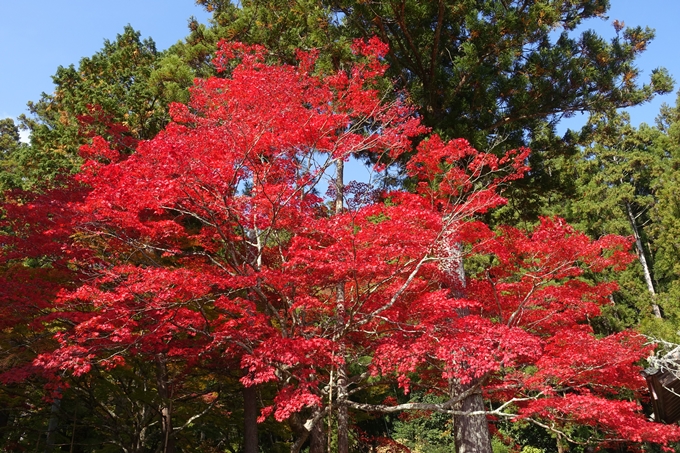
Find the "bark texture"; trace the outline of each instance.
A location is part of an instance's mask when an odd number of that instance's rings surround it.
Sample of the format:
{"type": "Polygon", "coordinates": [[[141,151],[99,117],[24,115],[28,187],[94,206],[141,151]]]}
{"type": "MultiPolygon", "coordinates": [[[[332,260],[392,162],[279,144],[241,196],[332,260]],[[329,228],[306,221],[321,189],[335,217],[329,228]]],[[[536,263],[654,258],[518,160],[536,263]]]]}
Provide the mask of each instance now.
{"type": "Polygon", "coordinates": [[[249,387],[244,387],[242,392],[244,401],[244,453],[258,453],[258,440],[257,419],[258,413],[256,388],[253,386],[249,387]]]}
{"type": "MultiPolygon", "coordinates": [[[[487,417],[483,413],[479,415],[458,415],[454,416],[454,436],[456,449],[456,453],[492,453],[491,441],[487,417]]],[[[461,411],[471,413],[485,410],[484,401],[480,390],[464,399],[455,409],[461,411]]],[[[455,386],[456,395],[469,389],[475,383],[465,386],[455,386]]]]}

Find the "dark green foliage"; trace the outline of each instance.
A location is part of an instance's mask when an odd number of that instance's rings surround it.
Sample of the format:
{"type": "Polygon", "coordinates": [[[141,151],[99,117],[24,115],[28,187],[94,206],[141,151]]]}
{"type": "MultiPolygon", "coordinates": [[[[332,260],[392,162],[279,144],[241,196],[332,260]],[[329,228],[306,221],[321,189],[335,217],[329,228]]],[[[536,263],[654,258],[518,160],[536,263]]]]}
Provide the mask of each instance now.
{"type": "Polygon", "coordinates": [[[62,171],[71,172],[77,170],[80,164],[78,153],[80,146],[87,143],[96,135],[102,136],[123,151],[131,152],[138,140],[153,138],[168,121],[168,103],[188,100],[187,88],[193,81],[193,71],[175,55],[165,55],[158,52],[152,39],[141,40],[140,33],[127,26],[122,34],[118,35],[115,41],[105,41],[103,49],[91,57],[82,59],[78,66],[59,67],[53,78],[56,90],[51,94],[43,93],[40,100],[28,103],[30,115],[21,115],[21,122],[31,133],[30,155],[22,167],[28,178],[50,180],[62,171]]]}
{"type": "Polygon", "coordinates": [[[680,305],[676,302],[680,296],[680,241],[680,207],[677,196],[680,179],[680,143],[678,107],[664,106],[655,126],[643,125],[637,128],[631,126],[627,114],[593,115],[578,140],[584,145],[579,152],[566,161],[575,188],[574,195],[564,199],[555,206],[555,211],[593,237],[614,234],[630,236],[638,259],[624,272],[608,277],[618,281],[620,289],[614,296],[612,305],[604,308],[604,317],[592,321],[599,332],[605,333],[636,326],[647,334],[672,341],[678,341],[678,324],[680,320],[680,305]],[[660,318],[654,314],[655,305],[659,309],[660,318]]]}
{"type": "Polygon", "coordinates": [[[328,3],[317,0],[292,1],[288,0],[248,0],[237,2],[218,0],[198,0],[197,3],[202,4],[213,13],[212,27],[207,28],[196,23],[185,44],[179,44],[172,50],[181,54],[186,61],[191,61],[192,67],[205,67],[205,63],[209,60],[208,51],[213,50],[218,39],[222,39],[266,46],[272,60],[292,64],[297,60],[297,50],[319,50],[319,60],[318,69],[328,71],[336,71],[352,58],[349,46],[353,37],[344,25],[340,14],[328,3]]]}
{"type": "Polygon", "coordinates": [[[638,86],[638,71],[632,63],[653,37],[651,29],[622,29],[612,41],[608,42],[591,31],[575,34],[574,29],[588,19],[604,17],[609,6],[606,0],[553,1],[446,1],[432,2],[398,1],[359,2],[338,0],[331,3],[333,8],[345,15],[344,22],[353,36],[377,35],[390,44],[392,50],[388,58],[394,75],[409,89],[428,124],[450,136],[467,138],[476,146],[483,148],[500,136],[511,146],[526,142],[526,133],[534,131],[544,122],[552,123],[575,112],[605,111],[611,108],[634,105],[648,99],[654,92],[668,92],[672,87],[665,71],[657,71],[648,85],[638,86]]]}
{"type": "MultiPolygon", "coordinates": [[[[327,68],[339,68],[348,57],[347,45],[352,39],[377,36],[390,45],[388,76],[397,88],[406,88],[426,124],[447,138],[466,138],[478,149],[494,149],[500,152],[526,144],[532,148],[530,175],[507,192],[509,205],[495,216],[504,222],[535,221],[538,214],[555,214],[551,206],[564,203],[575,194],[569,159],[578,152],[574,133],[560,138],[555,132],[560,120],[578,113],[604,113],[645,102],[658,93],[667,93],[673,89],[673,82],[665,69],[656,69],[643,85],[634,62],[654,37],[652,29],[626,28],[619,21],[613,24],[617,34],[612,40],[606,40],[592,31],[578,32],[592,20],[606,20],[608,0],[551,1],[521,0],[447,0],[424,2],[413,0],[381,0],[369,2],[350,0],[251,0],[240,2],[224,0],[199,0],[214,16],[209,41],[220,37],[265,45],[278,60],[292,61],[295,48],[318,48],[327,68]]],[[[210,33],[198,26],[191,36],[205,55],[204,42],[195,38],[210,33]]]]}
{"type": "Polygon", "coordinates": [[[4,158],[6,158],[21,144],[19,131],[13,120],[10,118],[5,118],[0,120],[0,155],[4,158]]]}
{"type": "Polygon", "coordinates": [[[21,177],[20,169],[24,163],[27,145],[20,141],[19,129],[11,118],[0,119],[0,192],[10,189],[21,188],[25,185],[21,177]]]}
{"type": "Polygon", "coordinates": [[[634,246],[639,259],[627,274],[633,281],[621,280],[622,292],[630,305],[636,299],[635,305],[644,312],[655,303],[654,298],[659,289],[654,277],[653,266],[654,257],[650,245],[649,228],[653,220],[650,216],[657,201],[658,178],[664,172],[665,162],[661,133],[657,130],[644,125],[638,129],[632,127],[626,114],[594,117],[584,129],[583,141],[589,143],[578,157],[575,178],[577,188],[574,199],[569,202],[568,219],[595,238],[608,234],[618,234],[636,238],[634,246]],[[645,271],[650,275],[646,279],[645,271]]]}
{"type": "Polygon", "coordinates": [[[525,143],[547,125],[549,136],[556,122],[577,112],[603,112],[644,102],[656,94],[672,91],[672,81],[664,69],[655,70],[648,84],[640,86],[635,60],[655,34],[649,29],[624,29],[617,24],[617,36],[609,42],[591,31],[578,34],[574,30],[589,19],[605,17],[609,4],[607,0],[551,1],[447,1],[429,2],[384,0],[369,2],[346,0],[307,0],[302,2],[283,0],[254,0],[239,2],[199,0],[214,16],[214,27],[225,38],[263,44],[284,61],[290,58],[296,48],[317,48],[336,59],[342,57],[341,45],[350,39],[377,36],[391,46],[387,59],[397,86],[407,88],[427,124],[448,137],[464,137],[483,150],[501,140],[509,148],[525,143]]]}

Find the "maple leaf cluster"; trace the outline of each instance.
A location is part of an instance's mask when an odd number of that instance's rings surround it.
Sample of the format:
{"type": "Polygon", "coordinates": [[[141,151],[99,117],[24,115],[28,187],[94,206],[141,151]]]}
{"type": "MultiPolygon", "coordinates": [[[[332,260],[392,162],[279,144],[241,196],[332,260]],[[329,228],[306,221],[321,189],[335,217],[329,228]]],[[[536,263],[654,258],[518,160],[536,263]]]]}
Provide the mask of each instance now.
{"type": "MultiPolygon", "coordinates": [[[[680,430],[646,422],[637,402],[645,387],[636,364],[651,351],[633,331],[598,339],[589,324],[616,288],[612,283],[591,283],[586,275],[619,268],[631,260],[628,239],[610,236],[594,241],[557,219],[543,219],[530,233],[506,226],[492,231],[478,216],[503,203],[500,188],[525,174],[529,150],[519,149],[500,157],[473,149],[465,140],[444,141],[433,134],[414,149],[411,140],[427,132],[402,95],[387,103],[378,88],[385,46],[375,40],[355,44],[356,62],[350,69],[327,75],[316,73],[314,53],[300,53],[298,66],[268,64],[264,48],[223,42],[214,62],[226,76],[195,81],[189,104],[171,106],[172,122],[154,139],[137,144],[134,154],[97,136],[83,151],[83,170],[69,186],[31,200],[7,204],[5,222],[15,233],[3,237],[4,263],[26,256],[59,256],[60,268],[72,270],[60,283],[43,274],[30,291],[9,281],[0,295],[3,322],[16,322],[15,307],[34,310],[30,316],[38,324],[58,329],[56,344],[33,359],[28,368],[52,375],[85,375],[95,366],[106,369],[125,367],[133,356],[175,363],[178,388],[183,370],[216,364],[240,372],[243,386],[271,385],[277,392],[260,416],[283,421],[295,414],[325,414],[332,405],[379,412],[433,408],[415,405],[369,404],[354,397],[367,388],[396,382],[406,394],[416,385],[452,398],[435,409],[448,412],[464,395],[450,394],[451,382],[479,385],[497,417],[533,420],[556,431],[575,423],[596,427],[604,440],[667,442],[680,439],[680,430]],[[416,190],[390,190],[364,183],[337,184],[345,198],[338,210],[319,192],[339,163],[359,154],[373,157],[377,176],[405,152],[414,152],[405,169],[416,190]],[[350,366],[348,393],[338,394],[338,371],[350,366]],[[24,294],[19,304],[12,294],[24,294]]],[[[1,379],[15,381],[24,377],[27,368],[6,371],[1,379]]],[[[31,272],[16,266],[4,278],[31,272]]]]}

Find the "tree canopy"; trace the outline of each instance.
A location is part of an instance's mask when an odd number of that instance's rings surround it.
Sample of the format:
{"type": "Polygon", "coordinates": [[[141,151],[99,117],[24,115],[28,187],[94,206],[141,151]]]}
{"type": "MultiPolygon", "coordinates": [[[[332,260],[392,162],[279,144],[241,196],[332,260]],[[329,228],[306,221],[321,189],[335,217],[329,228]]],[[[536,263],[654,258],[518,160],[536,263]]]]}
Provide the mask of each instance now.
{"type": "MultiPolygon", "coordinates": [[[[620,267],[632,259],[627,239],[609,235],[593,241],[558,218],[545,218],[530,232],[507,226],[492,230],[477,217],[505,202],[499,188],[525,174],[528,149],[520,148],[499,156],[474,150],[466,140],[445,141],[433,134],[413,150],[411,140],[426,131],[410,105],[400,101],[387,101],[377,88],[386,66],[380,62],[388,47],[374,39],[353,44],[354,64],[329,75],[317,72],[315,53],[298,53],[298,65],[267,64],[264,48],[224,42],[215,57],[215,66],[227,76],[196,80],[188,105],[172,104],[170,123],[153,139],[139,143],[134,154],[99,136],[82,149],[85,165],[72,183],[17,206],[7,220],[15,225],[5,241],[14,248],[6,263],[24,247],[52,263],[39,269],[65,268],[88,277],[67,279],[45,307],[35,307],[30,315],[55,337],[33,359],[6,370],[1,379],[14,383],[36,373],[51,383],[55,400],[62,402],[61,391],[89,376],[111,373],[107,386],[129,372],[150,397],[136,410],[151,409],[154,415],[126,437],[104,437],[127,451],[143,451],[155,442],[165,451],[175,451],[203,430],[201,421],[227,393],[254,387],[269,393],[259,417],[289,424],[289,432],[279,440],[293,451],[326,449],[322,424],[336,419],[338,450],[349,451],[352,414],[426,410],[453,415],[457,451],[492,451],[486,413],[505,419],[524,420],[550,429],[562,441],[598,444],[675,441],[680,430],[645,421],[638,404],[619,397],[639,395],[646,388],[635,364],[650,351],[643,337],[630,331],[597,338],[587,320],[598,315],[616,286],[610,283],[587,283],[582,276],[620,267]],[[343,182],[342,162],[359,152],[376,155],[373,171],[378,179],[386,170],[385,162],[412,152],[405,169],[416,184],[413,192],[383,189],[364,182],[343,182]],[[416,388],[444,398],[440,403],[398,402],[416,388]],[[590,426],[592,434],[583,440],[571,437],[570,425],[590,426]],[[314,189],[333,173],[332,192],[325,198],[314,189]],[[26,217],[27,213],[49,219],[46,225],[26,217]],[[156,419],[156,438],[144,437],[156,419]]],[[[112,414],[122,410],[115,398],[107,404],[112,414]]],[[[244,397],[244,411],[257,402],[244,397]]],[[[8,281],[10,295],[21,290],[8,281]]]]}
{"type": "Polygon", "coordinates": [[[0,383],[0,445],[8,451],[69,449],[73,451],[307,451],[311,453],[433,448],[462,453],[531,449],[667,448],[680,439],[680,429],[650,421],[643,406],[649,397],[639,370],[653,348],[649,335],[678,342],[677,196],[678,107],[664,106],[656,125],[634,128],[618,108],[637,105],[672,89],[672,79],[660,68],[643,84],[634,63],[653,37],[653,31],[613,22],[616,36],[608,41],[582,28],[589,20],[606,17],[608,1],[345,1],[199,0],[214,16],[209,26],[190,20],[188,37],[162,53],[129,26],[93,56],[55,73],[55,91],[30,104],[19,124],[31,133],[31,144],[22,143],[13,120],[0,121],[0,383]],[[557,137],[555,125],[578,111],[591,115],[583,130],[557,137]],[[365,165],[368,178],[355,182],[345,168],[348,162],[365,165]]]}

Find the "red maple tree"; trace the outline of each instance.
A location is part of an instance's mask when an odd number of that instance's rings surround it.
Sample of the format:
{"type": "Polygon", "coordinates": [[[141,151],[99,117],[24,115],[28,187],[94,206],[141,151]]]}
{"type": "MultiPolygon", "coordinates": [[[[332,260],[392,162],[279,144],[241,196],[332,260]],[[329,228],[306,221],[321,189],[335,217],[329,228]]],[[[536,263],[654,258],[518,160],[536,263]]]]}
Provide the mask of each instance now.
{"type": "MultiPolygon", "coordinates": [[[[297,436],[291,450],[298,451],[309,436],[313,452],[322,449],[321,421],[337,417],[339,452],[347,449],[348,409],[387,413],[408,410],[436,410],[454,415],[458,453],[490,451],[487,416],[529,420],[570,441],[569,425],[593,426],[593,437],[585,442],[667,442],[680,439],[679,429],[645,421],[637,401],[645,387],[636,365],[650,350],[632,331],[598,339],[589,324],[616,285],[590,283],[584,276],[627,264],[629,241],[616,236],[593,241],[557,219],[545,219],[529,233],[508,227],[492,231],[478,216],[503,203],[499,188],[524,174],[528,150],[517,150],[500,157],[473,149],[463,140],[444,142],[434,134],[412,151],[411,139],[426,132],[401,96],[387,103],[378,88],[385,46],[373,41],[355,44],[356,64],[329,76],[316,73],[314,54],[301,54],[298,66],[268,64],[263,48],[223,42],[214,61],[228,76],[196,81],[189,104],[172,106],[172,123],[152,141],[142,142],[129,157],[97,137],[84,151],[88,159],[79,178],[90,190],[83,202],[70,204],[79,221],[77,243],[88,251],[88,270],[95,275],[75,290],[62,291],[45,320],[67,320],[73,327],[58,333],[59,348],[38,358],[33,365],[83,375],[95,364],[110,368],[125,366],[131,358],[145,357],[157,364],[158,393],[167,401],[181,384],[182,371],[215,360],[242,371],[243,386],[275,385],[277,395],[259,416],[289,421],[297,436]],[[372,156],[374,176],[384,175],[389,164],[406,152],[414,152],[405,169],[416,190],[389,190],[375,183],[343,183],[343,163],[355,155],[372,156]],[[359,399],[365,389],[395,382],[407,393],[414,384],[447,398],[440,404],[386,402],[382,404],[359,399]],[[318,192],[332,173],[330,196],[318,192]]],[[[173,421],[172,404],[161,408],[166,451],[172,451],[173,421]]]]}

